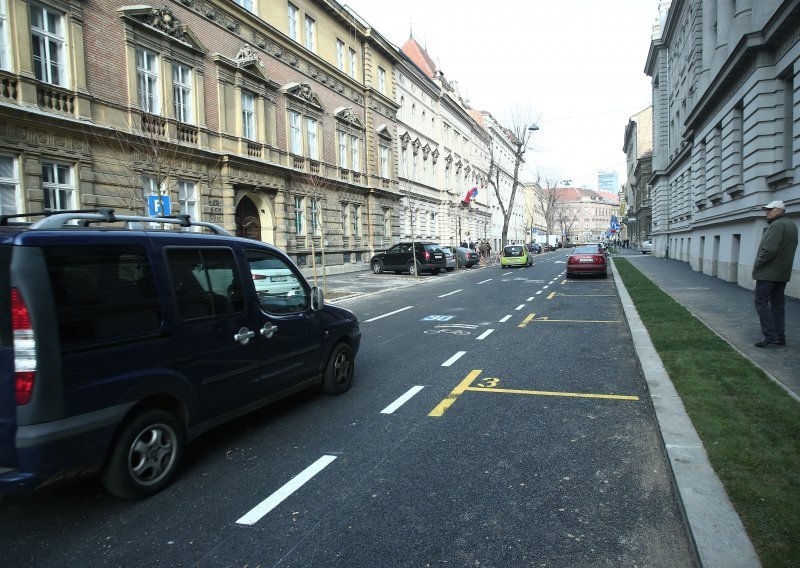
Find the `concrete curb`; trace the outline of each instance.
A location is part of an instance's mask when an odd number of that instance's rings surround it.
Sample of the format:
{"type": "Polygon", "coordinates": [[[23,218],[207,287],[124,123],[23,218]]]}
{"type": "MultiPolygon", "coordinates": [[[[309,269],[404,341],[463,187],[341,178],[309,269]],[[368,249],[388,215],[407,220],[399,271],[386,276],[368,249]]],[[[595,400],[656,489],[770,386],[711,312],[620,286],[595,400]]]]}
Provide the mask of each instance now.
{"type": "Polygon", "coordinates": [[[699,560],[702,566],[712,568],[745,568],[760,567],[761,563],[740,519],[728,497],[723,485],[712,468],[702,442],[686,412],[685,408],[661,361],[624,285],[619,277],[612,257],[611,261],[615,274],[614,279],[630,329],[638,359],[649,389],[656,416],[675,482],[699,560]]]}

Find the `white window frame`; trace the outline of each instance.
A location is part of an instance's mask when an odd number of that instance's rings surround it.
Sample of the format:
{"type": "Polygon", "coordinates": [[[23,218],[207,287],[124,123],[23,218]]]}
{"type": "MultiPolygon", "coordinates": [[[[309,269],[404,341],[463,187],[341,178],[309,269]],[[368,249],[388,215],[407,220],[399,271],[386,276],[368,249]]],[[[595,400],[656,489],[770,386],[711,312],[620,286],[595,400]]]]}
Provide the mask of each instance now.
{"type": "Polygon", "coordinates": [[[338,146],[338,151],[339,167],[347,170],[347,137],[346,133],[342,132],[337,132],[338,146]]]}
{"type": "Polygon", "coordinates": [[[5,215],[12,215],[20,212],[20,194],[19,189],[20,185],[19,178],[19,167],[17,157],[10,155],[0,154],[0,160],[8,160],[11,166],[10,171],[10,176],[4,176],[0,175],[0,214],[5,215]]]}
{"type": "Polygon", "coordinates": [[[317,133],[318,123],[316,119],[308,117],[306,117],[306,139],[308,155],[309,159],[318,160],[319,158],[319,152],[317,140],[317,133]]]}
{"type": "Polygon", "coordinates": [[[185,124],[194,124],[193,107],[192,102],[193,88],[192,84],[193,78],[192,68],[181,63],[173,63],[173,91],[174,111],[176,120],[185,124]]]}
{"type": "Polygon", "coordinates": [[[297,7],[290,3],[288,3],[287,26],[288,36],[293,40],[298,41],[298,37],[297,20],[299,13],[299,11],[297,7]]]}
{"type": "Polygon", "coordinates": [[[234,0],[235,4],[236,3],[245,9],[252,13],[256,13],[254,4],[253,0],[234,0]]]}
{"type": "Polygon", "coordinates": [[[384,178],[389,178],[389,148],[386,146],[380,146],[380,160],[381,170],[380,175],[384,178]]]}
{"type": "MultiPolygon", "coordinates": [[[[177,184],[178,188],[179,213],[189,215],[192,220],[196,221],[200,221],[200,214],[198,206],[197,189],[197,185],[195,182],[186,180],[178,180],[177,184]]],[[[203,228],[195,226],[188,229],[192,231],[199,231],[203,228]]]]}
{"type": "Polygon", "coordinates": [[[309,51],[315,52],[316,21],[311,17],[305,14],[304,19],[304,30],[305,46],[309,51]]]}
{"type": "Polygon", "coordinates": [[[31,54],[33,61],[34,72],[37,79],[47,83],[59,86],[67,86],[67,67],[65,63],[67,52],[65,46],[66,42],[64,14],[47,7],[31,3],[29,12],[31,37],[31,54]],[[34,52],[34,45],[39,45],[41,59],[37,62],[34,52]],[[39,13],[45,27],[37,27],[34,23],[39,13]],[[53,24],[53,26],[48,25],[48,21],[53,24]]]}
{"type": "Polygon", "coordinates": [[[44,194],[45,209],[52,211],[76,209],[76,204],[73,165],[67,163],[54,161],[42,161],[41,165],[42,173],[42,187],[44,194]],[[46,176],[48,173],[52,176],[51,181],[46,181],[46,176]],[[61,174],[66,174],[62,181],[61,174]]]}
{"type": "Polygon", "coordinates": [[[155,115],[160,115],[160,100],[159,91],[160,87],[159,66],[159,57],[157,53],[142,47],[136,47],[136,54],[137,84],[137,95],[139,107],[142,111],[155,115]]]}
{"type": "Polygon", "coordinates": [[[361,238],[361,205],[357,204],[352,204],[351,208],[352,234],[354,238],[361,238]]]}
{"type": "Polygon", "coordinates": [[[392,209],[385,209],[384,212],[383,226],[384,234],[384,238],[387,239],[392,236],[391,232],[392,222],[392,209]]]}
{"type": "Polygon", "coordinates": [[[8,41],[8,30],[7,7],[6,9],[7,0],[0,0],[0,69],[11,70],[10,63],[10,45],[8,41]]]}
{"type": "Polygon", "coordinates": [[[345,72],[345,45],[342,41],[337,38],[336,41],[336,53],[337,67],[340,71],[345,72]]]}
{"type": "Polygon", "coordinates": [[[295,226],[296,234],[299,236],[305,235],[306,226],[305,221],[305,196],[295,196],[294,200],[295,202],[295,226]]]}
{"type": "MultiPolygon", "coordinates": [[[[377,71],[378,87],[379,92],[386,95],[386,72],[383,68],[379,66],[377,71]]],[[[412,113],[412,119],[413,117],[413,111],[412,113]]]]}
{"type": "Polygon", "coordinates": [[[317,236],[321,235],[320,215],[319,200],[315,196],[310,199],[310,219],[311,229],[312,235],[317,236]]]}
{"type": "Polygon", "coordinates": [[[350,136],[351,148],[351,167],[352,171],[356,172],[360,172],[360,139],[356,136],[352,135],[350,136]]]}
{"type": "Polygon", "coordinates": [[[349,69],[348,73],[351,78],[355,79],[357,75],[357,63],[356,52],[353,48],[349,48],[349,69]]]}
{"type": "Polygon", "coordinates": [[[249,140],[257,140],[256,129],[256,107],[256,95],[250,91],[242,90],[241,93],[242,117],[242,137],[249,140]]]}
{"type": "Polygon", "coordinates": [[[290,151],[294,154],[299,156],[303,155],[301,129],[301,116],[297,111],[289,110],[289,133],[290,151]]]}
{"type": "Polygon", "coordinates": [[[341,203],[342,223],[342,232],[345,239],[349,238],[348,232],[350,221],[350,204],[343,202],[341,203]]]}

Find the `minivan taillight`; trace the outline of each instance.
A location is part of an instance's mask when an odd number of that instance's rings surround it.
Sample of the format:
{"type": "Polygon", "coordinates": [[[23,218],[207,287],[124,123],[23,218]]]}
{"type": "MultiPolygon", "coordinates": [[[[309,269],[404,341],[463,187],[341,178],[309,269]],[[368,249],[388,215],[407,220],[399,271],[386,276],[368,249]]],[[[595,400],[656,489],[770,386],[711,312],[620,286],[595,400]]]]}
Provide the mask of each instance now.
{"type": "Polygon", "coordinates": [[[424,251],[424,256],[426,260],[430,260],[431,256],[429,251],[424,251]]]}
{"type": "Polygon", "coordinates": [[[14,288],[11,291],[11,302],[12,324],[14,347],[15,381],[15,399],[17,405],[24,405],[30,402],[32,395],[36,371],[36,344],[29,313],[21,294],[18,289],[14,288]]]}

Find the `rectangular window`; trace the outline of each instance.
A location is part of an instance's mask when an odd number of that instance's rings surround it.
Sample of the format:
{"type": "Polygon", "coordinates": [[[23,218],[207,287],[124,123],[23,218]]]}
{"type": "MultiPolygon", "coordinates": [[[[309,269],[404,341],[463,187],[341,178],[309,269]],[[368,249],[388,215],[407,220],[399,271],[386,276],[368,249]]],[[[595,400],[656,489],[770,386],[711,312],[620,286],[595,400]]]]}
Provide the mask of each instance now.
{"type": "Polygon", "coordinates": [[[384,211],[383,228],[384,238],[390,238],[392,234],[392,209],[388,209],[384,211]]]}
{"type": "Polygon", "coordinates": [[[247,91],[242,91],[242,136],[247,139],[252,140],[256,140],[255,107],[255,98],[254,94],[247,91]]]}
{"type": "Polygon", "coordinates": [[[288,5],[288,34],[290,38],[296,41],[298,40],[297,19],[298,21],[298,9],[290,3],[288,5]]]}
{"type": "Polygon", "coordinates": [[[305,233],[305,197],[295,197],[295,228],[297,236],[303,236],[305,233]]]}
{"type": "MultiPolygon", "coordinates": [[[[196,184],[190,181],[178,180],[179,206],[179,210],[180,214],[189,215],[192,220],[199,221],[200,219],[197,200],[196,184]]],[[[201,231],[201,227],[193,227],[189,230],[201,231]]]]}
{"type": "Polygon", "coordinates": [[[386,94],[386,74],[384,69],[378,66],[378,89],[382,94],[386,94]]]}
{"type": "Polygon", "coordinates": [[[290,144],[291,152],[296,155],[302,155],[302,144],[300,128],[300,114],[294,111],[289,111],[290,125],[290,144]]]}
{"type": "Polygon", "coordinates": [[[317,198],[312,198],[310,204],[310,212],[311,230],[313,235],[318,236],[321,234],[321,229],[319,213],[319,204],[317,198]]]}
{"type": "Polygon", "coordinates": [[[244,8],[249,11],[255,13],[254,9],[253,0],[234,0],[236,3],[244,8]]]}
{"type": "Polygon", "coordinates": [[[66,86],[65,58],[65,41],[63,15],[48,8],[31,4],[30,9],[30,20],[32,39],[31,44],[34,71],[36,79],[53,85],[66,86]]]}
{"type": "Polygon", "coordinates": [[[185,124],[193,124],[192,101],[192,71],[188,66],[176,63],[173,67],[173,87],[174,109],[176,120],[185,124]]]}
{"type": "Polygon", "coordinates": [[[355,50],[351,48],[349,51],[349,76],[355,79],[357,74],[357,63],[356,54],[355,50]]]}
{"type": "Polygon", "coordinates": [[[795,120],[794,113],[794,95],[793,74],[787,74],[779,79],[783,92],[783,122],[783,138],[782,142],[783,148],[783,166],[785,170],[791,170],[794,166],[794,124],[795,120]]]}
{"type": "Polygon", "coordinates": [[[380,175],[384,178],[389,178],[389,148],[384,146],[380,146],[380,162],[381,170],[380,175]]]}
{"type": "Polygon", "coordinates": [[[308,16],[305,16],[304,22],[305,36],[305,44],[306,48],[313,52],[315,51],[315,20],[308,16]]]}
{"type": "Polygon", "coordinates": [[[70,165],[52,162],[42,162],[42,187],[44,194],[45,210],[68,210],[75,209],[75,189],[73,183],[72,170],[70,165]]]}
{"type": "Polygon", "coordinates": [[[347,169],[347,138],[346,133],[338,132],[338,149],[339,167],[347,169]]]}
{"type": "Polygon", "coordinates": [[[337,39],[336,42],[336,53],[337,67],[340,71],[344,72],[345,68],[345,46],[342,41],[337,39]]]}
{"type": "Polygon", "coordinates": [[[360,162],[359,141],[358,137],[354,136],[350,136],[351,146],[351,169],[355,172],[360,172],[360,162]]]}
{"type": "Polygon", "coordinates": [[[317,142],[317,121],[311,118],[307,118],[306,121],[307,145],[308,153],[308,157],[315,160],[319,157],[317,142]]]}
{"type": "Polygon", "coordinates": [[[10,70],[10,58],[8,38],[8,28],[6,4],[6,0],[0,0],[0,69],[10,70]]]}
{"type": "Polygon", "coordinates": [[[352,234],[354,238],[361,238],[361,206],[353,204],[352,207],[352,234]]]}
{"type": "Polygon", "coordinates": [[[160,107],[158,91],[158,59],[155,53],[143,48],[137,48],[136,55],[138,94],[139,107],[142,111],[157,115],[160,115],[160,107]]]}
{"type": "Polygon", "coordinates": [[[19,183],[16,159],[10,156],[0,155],[0,214],[5,215],[12,215],[19,212],[18,202],[19,194],[19,183]]]}
{"type": "Polygon", "coordinates": [[[348,239],[349,237],[348,233],[349,221],[350,216],[349,213],[350,207],[346,202],[341,204],[342,227],[343,239],[348,239]]]}
{"type": "Polygon", "coordinates": [[[234,299],[242,297],[243,292],[240,287],[237,263],[232,251],[224,248],[214,249],[173,248],[166,251],[166,258],[169,269],[172,289],[174,290],[180,321],[188,321],[223,316],[244,310],[244,303],[234,299]]]}

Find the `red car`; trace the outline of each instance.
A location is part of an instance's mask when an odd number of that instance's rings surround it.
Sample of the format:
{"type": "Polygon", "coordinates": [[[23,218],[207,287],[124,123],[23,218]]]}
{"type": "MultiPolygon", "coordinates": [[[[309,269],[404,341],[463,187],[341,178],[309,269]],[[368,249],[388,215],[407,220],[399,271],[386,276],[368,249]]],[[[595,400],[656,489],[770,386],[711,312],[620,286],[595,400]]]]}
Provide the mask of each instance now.
{"type": "Polygon", "coordinates": [[[603,278],[607,278],[608,272],[608,268],[606,256],[603,252],[599,251],[597,245],[581,245],[573,248],[572,252],[568,255],[566,273],[567,278],[571,278],[580,274],[585,274],[598,275],[603,278]]]}

